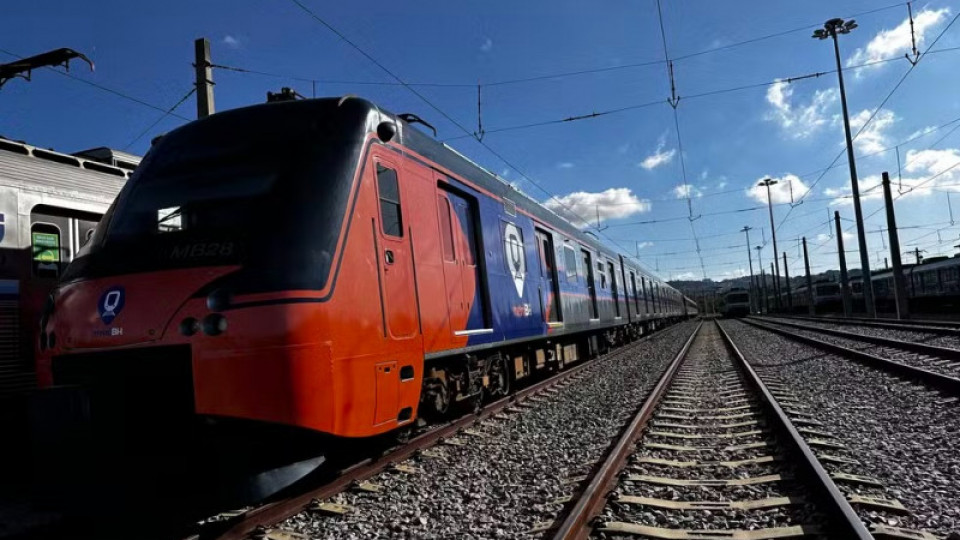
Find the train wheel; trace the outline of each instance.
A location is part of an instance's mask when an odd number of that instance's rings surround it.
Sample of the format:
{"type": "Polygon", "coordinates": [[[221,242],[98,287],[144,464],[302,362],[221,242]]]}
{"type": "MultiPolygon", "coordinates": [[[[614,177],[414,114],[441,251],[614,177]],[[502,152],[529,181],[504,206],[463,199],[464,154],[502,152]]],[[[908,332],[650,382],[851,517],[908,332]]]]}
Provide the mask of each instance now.
{"type": "Polygon", "coordinates": [[[510,391],[510,377],[505,358],[501,356],[492,361],[490,368],[489,375],[489,383],[488,392],[490,397],[493,398],[509,395],[510,391]]]}

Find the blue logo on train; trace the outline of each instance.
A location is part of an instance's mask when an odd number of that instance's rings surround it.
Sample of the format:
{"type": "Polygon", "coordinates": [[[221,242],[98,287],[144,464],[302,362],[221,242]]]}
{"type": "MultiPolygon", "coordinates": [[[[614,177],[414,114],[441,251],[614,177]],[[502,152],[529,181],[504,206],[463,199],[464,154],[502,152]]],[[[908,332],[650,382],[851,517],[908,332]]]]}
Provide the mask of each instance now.
{"type": "Polygon", "coordinates": [[[108,325],[112,323],[113,321],[123,308],[125,303],[125,295],[123,287],[117,286],[113,286],[105,291],[101,296],[98,302],[98,313],[103,323],[108,325]]]}

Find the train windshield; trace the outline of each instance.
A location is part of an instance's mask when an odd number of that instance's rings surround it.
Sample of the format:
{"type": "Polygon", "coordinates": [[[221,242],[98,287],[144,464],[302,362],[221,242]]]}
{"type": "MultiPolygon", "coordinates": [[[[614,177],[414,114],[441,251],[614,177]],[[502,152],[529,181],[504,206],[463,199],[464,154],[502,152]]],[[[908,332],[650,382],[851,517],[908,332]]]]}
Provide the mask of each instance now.
{"type": "Polygon", "coordinates": [[[270,104],[220,113],[181,128],[163,137],[149,152],[104,219],[82,261],[67,270],[64,280],[175,268],[220,265],[242,265],[246,275],[261,282],[260,290],[281,287],[322,288],[327,280],[366,132],[366,109],[358,104],[339,106],[336,100],[312,100],[304,102],[270,104]]]}
{"type": "Polygon", "coordinates": [[[727,295],[727,303],[746,303],[749,301],[749,297],[747,293],[735,293],[727,295]]]}

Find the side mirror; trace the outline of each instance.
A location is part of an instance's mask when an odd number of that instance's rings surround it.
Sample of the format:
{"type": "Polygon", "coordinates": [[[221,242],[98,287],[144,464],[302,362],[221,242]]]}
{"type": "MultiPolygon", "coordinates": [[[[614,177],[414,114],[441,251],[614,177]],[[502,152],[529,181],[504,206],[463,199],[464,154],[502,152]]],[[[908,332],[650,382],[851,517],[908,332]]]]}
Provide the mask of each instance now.
{"type": "Polygon", "coordinates": [[[393,122],[385,121],[380,123],[377,127],[377,134],[380,139],[384,142],[388,142],[393,139],[397,132],[396,126],[393,122]]]}

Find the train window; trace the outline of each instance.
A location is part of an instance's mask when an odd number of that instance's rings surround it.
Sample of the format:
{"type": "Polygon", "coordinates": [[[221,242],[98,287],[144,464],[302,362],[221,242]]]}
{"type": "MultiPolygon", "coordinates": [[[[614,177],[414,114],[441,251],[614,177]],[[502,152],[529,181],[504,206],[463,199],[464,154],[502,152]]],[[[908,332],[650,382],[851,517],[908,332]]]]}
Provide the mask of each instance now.
{"type": "MultiPolygon", "coordinates": [[[[463,253],[464,263],[468,265],[476,265],[477,256],[476,237],[474,227],[473,213],[467,201],[462,199],[457,199],[454,203],[454,210],[458,218],[467,242],[467,246],[463,253]]],[[[521,234],[521,244],[522,242],[522,232],[521,234]]]]}
{"type": "Polygon", "coordinates": [[[403,229],[398,181],[396,171],[378,164],[377,169],[377,181],[380,204],[381,224],[384,234],[396,237],[403,237],[403,229]]]}
{"type": "Polygon", "coordinates": [[[576,282],[578,273],[577,270],[577,258],[575,250],[570,245],[564,245],[564,255],[565,271],[568,282],[576,282]]]}
{"type": "Polygon", "coordinates": [[[451,262],[455,260],[455,254],[450,205],[449,201],[443,196],[438,196],[438,206],[442,243],[443,259],[451,262]]]}
{"type": "Polygon", "coordinates": [[[34,223],[31,227],[32,259],[35,276],[54,278],[59,277],[61,258],[61,232],[58,226],[46,223],[34,223]]]}
{"type": "Polygon", "coordinates": [[[634,296],[635,308],[639,314],[640,309],[638,292],[635,273],[632,270],[630,273],[630,279],[632,290],[633,298],[634,296]]]}
{"type": "Polygon", "coordinates": [[[607,288],[607,280],[605,271],[604,266],[602,261],[597,263],[597,273],[600,278],[600,287],[604,289],[607,288]]]}
{"type": "Polygon", "coordinates": [[[183,228],[181,207],[175,205],[174,207],[162,208],[157,210],[157,232],[162,233],[181,231],[183,228]]]}

